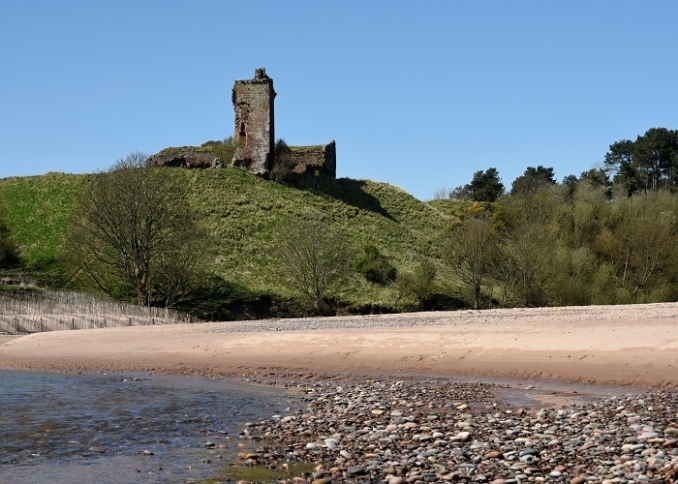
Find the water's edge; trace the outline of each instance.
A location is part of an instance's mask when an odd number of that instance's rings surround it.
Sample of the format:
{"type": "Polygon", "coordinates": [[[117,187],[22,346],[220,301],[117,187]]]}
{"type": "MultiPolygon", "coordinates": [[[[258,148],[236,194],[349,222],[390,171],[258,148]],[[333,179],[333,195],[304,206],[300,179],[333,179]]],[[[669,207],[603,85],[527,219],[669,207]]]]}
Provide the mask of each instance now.
{"type": "Polygon", "coordinates": [[[84,482],[95,476],[102,482],[119,483],[146,482],[185,482],[208,479],[219,475],[226,465],[236,460],[240,433],[245,422],[265,418],[289,408],[288,394],[282,389],[247,384],[234,381],[161,375],[84,375],[0,370],[0,483],[84,482]]]}

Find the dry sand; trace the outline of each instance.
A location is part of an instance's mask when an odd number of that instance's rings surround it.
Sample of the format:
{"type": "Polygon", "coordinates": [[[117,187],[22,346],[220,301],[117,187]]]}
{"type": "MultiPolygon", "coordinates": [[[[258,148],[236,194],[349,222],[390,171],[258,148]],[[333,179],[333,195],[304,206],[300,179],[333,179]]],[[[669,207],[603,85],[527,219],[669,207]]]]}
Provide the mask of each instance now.
{"type": "Polygon", "coordinates": [[[259,376],[283,376],[291,374],[355,374],[464,375],[540,379],[646,387],[675,386],[678,382],[678,302],[647,305],[445,312],[339,318],[184,324],[50,332],[18,337],[0,336],[0,368],[61,370],[70,371],[145,371],[193,375],[230,376],[255,373],[259,376]]]}

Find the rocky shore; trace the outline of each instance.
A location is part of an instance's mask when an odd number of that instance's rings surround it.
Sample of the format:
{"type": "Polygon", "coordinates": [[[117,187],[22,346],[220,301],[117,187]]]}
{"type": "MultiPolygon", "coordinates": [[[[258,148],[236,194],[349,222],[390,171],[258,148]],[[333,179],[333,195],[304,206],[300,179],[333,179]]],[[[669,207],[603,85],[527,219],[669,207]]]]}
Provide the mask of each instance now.
{"type": "Polygon", "coordinates": [[[475,482],[499,484],[517,484],[522,482],[589,483],[675,482],[678,468],[678,392],[666,390],[612,397],[558,409],[518,408],[503,403],[496,397],[500,388],[498,384],[389,381],[368,380],[361,383],[315,382],[304,388],[306,409],[287,415],[274,415],[268,420],[247,423],[241,436],[250,450],[239,454],[240,466],[289,469],[299,462],[311,464],[313,470],[301,475],[288,474],[283,480],[300,484],[358,483],[419,484],[434,482],[475,482]]]}

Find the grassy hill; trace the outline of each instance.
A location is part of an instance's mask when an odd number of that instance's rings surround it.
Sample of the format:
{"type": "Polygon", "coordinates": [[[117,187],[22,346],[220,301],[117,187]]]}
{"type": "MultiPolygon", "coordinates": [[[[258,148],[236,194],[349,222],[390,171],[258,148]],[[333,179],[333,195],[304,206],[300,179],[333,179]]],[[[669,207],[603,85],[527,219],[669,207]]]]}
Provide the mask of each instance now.
{"type": "Polygon", "coordinates": [[[54,284],[58,284],[59,260],[62,238],[77,194],[89,176],[85,175],[68,175],[61,173],[50,173],[41,176],[0,178],[0,204],[16,242],[20,248],[22,257],[30,272],[37,273],[42,281],[50,281],[54,284]]]}
{"type": "MultiPolygon", "coordinates": [[[[283,301],[294,295],[272,275],[276,229],[290,220],[301,218],[303,211],[311,211],[321,215],[327,223],[340,229],[357,255],[366,243],[374,244],[400,270],[409,270],[425,257],[436,261],[437,242],[446,224],[454,218],[458,206],[448,201],[422,202],[396,187],[383,183],[361,180],[310,177],[290,186],[259,178],[238,169],[196,170],[168,168],[190,191],[189,203],[198,210],[211,236],[215,274],[237,287],[242,294],[266,295],[283,301]]],[[[44,283],[57,287],[65,283],[59,264],[61,242],[76,195],[91,175],[70,175],[59,173],[49,173],[44,176],[0,178],[0,200],[28,268],[44,283]]],[[[392,308],[396,297],[394,289],[368,282],[357,273],[340,296],[348,310],[355,311],[365,307],[392,308]]]]}

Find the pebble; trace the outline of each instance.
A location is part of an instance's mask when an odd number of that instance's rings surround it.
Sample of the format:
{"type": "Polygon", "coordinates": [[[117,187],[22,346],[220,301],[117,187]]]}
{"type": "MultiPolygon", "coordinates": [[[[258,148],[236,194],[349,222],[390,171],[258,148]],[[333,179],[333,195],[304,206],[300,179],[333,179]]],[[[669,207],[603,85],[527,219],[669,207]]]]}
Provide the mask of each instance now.
{"type": "Polygon", "coordinates": [[[341,450],[340,453],[341,456],[348,460],[350,460],[353,458],[352,454],[345,450],[341,450]]]}
{"type": "Polygon", "coordinates": [[[281,465],[296,462],[313,464],[316,472],[280,479],[287,483],[306,484],[346,483],[421,484],[432,482],[476,482],[494,484],[515,484],[529,482],[557,482],[575,484],[594,484],[672,482],[678,474],[678,392],[666,390],[612,397],[557,409],[513,408],[497,400],[499,385],[486,383],[396,382],[367,380],[338,386],[331,381],[306,383],[303,399],[307,407],[291,418],[277,414],[272,418],[249,423],[242,438],[251,440],[256,458],[248,458],[249,465],[281,465]]]}

